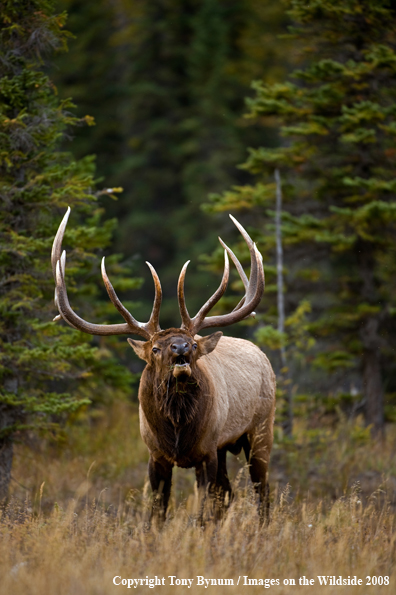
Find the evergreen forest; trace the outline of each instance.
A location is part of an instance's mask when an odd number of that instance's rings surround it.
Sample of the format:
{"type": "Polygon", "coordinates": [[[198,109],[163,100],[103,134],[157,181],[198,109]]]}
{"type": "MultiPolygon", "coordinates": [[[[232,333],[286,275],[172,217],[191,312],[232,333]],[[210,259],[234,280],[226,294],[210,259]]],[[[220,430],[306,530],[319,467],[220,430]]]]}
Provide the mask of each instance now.
{"type": "MultiPolygon", "coordinates": [[[[0,593],[10,593],[16,580],[25,593],[110,593],[114,576],[184,575],[293,577],[342,574],[396,580],[394,518],[396,502],[396,6],[395,0],[4,0],[0,1],[0,534],[14,546],[0,555],[0,576],[7,576],[0,593]],[[262,530],[256,522],[255,497],[244,460],[227,455],[233,496],[224,520],[201,531],[193,470],[175,470],[169,516],[162,531],[146,524],[150,501],[147,477],[148,451],[139,434],[138,388],[143,366],[123,336],[90,335],[67,325],[58,312],[57,278],[66,277],[70,303],[77,315],[93,324],[121,324],[122,307],[112,305],[101,274],[101,259],[123,305],[138,320],[149,320],[155,295],[156,269],[162,285],[161,329],[182,325],[177,296],[178,275],[188,259],[185,298],[190,315],[195,315],[220,284],[225,258],[218,236],[227,242],[250,275],[250,252],[228,215],[243,224],[263,257],[266,290],[255,314],[234,325],[212,329],[253,342],[268,356],[277,378],[274,441],[269,476],[272,521],[262,530]],[[51,261],[51,246],[68,206],[71,213],[63,241],[68,263],[51,261]],[[170,542],[179,552],[172,564],[166,558],[170,542]]],[[[210,313],[217,316],[237,309],[244,294],[244,278],[232,262],[228,289],[210,313]]]]}

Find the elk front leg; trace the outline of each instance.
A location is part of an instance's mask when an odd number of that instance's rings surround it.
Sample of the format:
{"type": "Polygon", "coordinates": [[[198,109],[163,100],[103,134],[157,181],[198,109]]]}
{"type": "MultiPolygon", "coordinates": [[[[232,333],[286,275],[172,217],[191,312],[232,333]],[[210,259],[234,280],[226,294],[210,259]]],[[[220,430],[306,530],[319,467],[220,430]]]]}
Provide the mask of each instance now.
{"type": "Polygon", "coordinates": [[[216,484],[218,464],[217,451],[216,451],[205,458],[201,463],[196,466],[196,475],[200,504],[200,512],[199,517],[203,525],[203,514],[206,501],[207,492],[213,494],[216,484]]]}
{"type": "Polygon", "coordinates": [[[206,491],[207,485],[211,490],[216,484],[217,472],[218,466],[217,451],[216,451],[205,458],[201,463],[196,466],[196,476],[198,487],[198,489],[206,491]]]}
{"type": "Polygon", "coordinates": [[[165,458],[155,458],[150,454],[149,464],[148,466],[149,478],[154,497],[151,517],[158,514],[161,520],[165,520],[171,489],[173,464],[169,463],[165,458]]]}

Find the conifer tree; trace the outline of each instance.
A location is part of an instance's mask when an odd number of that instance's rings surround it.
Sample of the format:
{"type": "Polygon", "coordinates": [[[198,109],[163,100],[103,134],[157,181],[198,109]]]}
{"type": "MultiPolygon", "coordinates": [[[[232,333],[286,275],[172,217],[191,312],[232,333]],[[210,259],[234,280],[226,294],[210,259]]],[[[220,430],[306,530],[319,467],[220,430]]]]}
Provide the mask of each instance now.
{"type": "Polygon", "coordinates": [[[384,423],[384,384],[394,390],[395,317],[396,221],[396,172],[394,162],[396,143],[394,118],[396,111],[396,25],[394,5],[387,0],[289,0],[289,14],[294,24],[291,34],[302,49],[302,68],[294,71],[291,81],[270,85],[259,81],[254,83],[255,97],[249,101],[249,118],[277,118],[283,140],[278,149],[264,147],[251,151],[244,168],[261,176],[258,186],[236,190],[214,200],[216,207],[270,205],[274,195],[274,186],[267,181],[276,166],[289,184],[283,230],[290,247],[288,254],[298,254],[299,262],[294,258],[294,278],[315,281],[309,290],[313,299],[314,315],[311,330],[325,348],[316,356],[316,363],[329,371],[354,370],[360,374],[366,423],[372,426],[374,435],[382,432],[384,423]]]}
{"type": "Polygon", "coordinates": [[[97,292],[91,269],[94,251],[109,243],[114,222],[108,222],[99,226],[100,211],[95,206],[93,158],[75,161],[70,154],[59,151],[59,144],[66,129],[79,122],[70,114],[71,102],[59,100],[54,86],[44,71],[45,59],[52,51],[65,48],[67,34],[63,30],[66,14],[54,15],[52,0],[4,0],[2,4],[0,31],[0,250],[0,500],[7,495],[10,478],[14,439],[25,429],[51,427],[69,413],[77,410],[99,391],[104,396],[109,387],[125,390],[131,378],[99,347],[92,347],[88,337],[52,320],[56,311],[53,304],[54,288],[50,263],[51,243],[67,205],[72,205],[74,215],[83,213],[88,225],[74,225],[67,238],[73,248],[70,254],[68,272],[72,294],[79,282],[78,296],[72,298],[77,308],[97,310],[97,292]]]}

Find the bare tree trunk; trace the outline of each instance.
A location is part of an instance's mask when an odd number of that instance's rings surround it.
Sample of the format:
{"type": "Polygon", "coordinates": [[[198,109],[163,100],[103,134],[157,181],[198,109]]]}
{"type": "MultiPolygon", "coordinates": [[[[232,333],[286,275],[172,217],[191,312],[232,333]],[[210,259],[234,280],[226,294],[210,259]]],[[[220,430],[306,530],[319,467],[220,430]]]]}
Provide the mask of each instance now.
{"type": "Polygon", "coordinates": [[[384,399],[380,361],[380,338],[378,332],[379,320],[373,317],[367,319],[364,326],[361,331],[361,336],[364,348],[363,359],[363,387],[365,408],[364,406],[365,420],[366,424],[372,426],[372,433],[373,437],[383,436],[384,432],[384,413],[383,409],[384,399]]]}
{"type": "Polygon", "coordinates": [[[372,350],[365,350],[363,357],[363,379],[365,410],[365,420],[367,425],[372,425],[372,436],[382,436],[384,432],[383,397],[383,391],[381,375],[381,370],[377,351],[372,350]]]}
{"type": "MultiPolygon", "coordinates": [[[[7,433],[7,430],[15,424],[17,413],[17,408],[4,404],[0,404],[0,502],[7,498],[11,476],[11,471],[13,456],[13,439],[12,434],[7,433]]],[[[4,390],[9,393],[17,393],[18,382],[17,378],[7,378],[4,383],[4,390]]]]}
{"type": "MultiPolygon", "coordinates": [[[[284,307],[283,281],[283,253],[281,229],[281,221],[282,199],[281,182],[279,170],[275,169],[276,193],[276,227],[277,281],[277,297],[278,319],[278,331],[284,333],[285,310],[284,307]]],[[[293,428],[293,414],[292,393],[288,376],[286,353],[284,345],[280,347],[281,376],[285,382],[285,407],[283,424],[283,429],[286,436],[291,436],[293,428]]]]}
{"type": "MultiPolygon", "coordinates": [[[[362,367],[363,379],[364,412],[366,424],[372,426],[372,437],[384,437],[384,398],[380,357],[382,340],[380,334],[380,325],[384,318],[384,311],[374,315],[367,316],[360,330],[360,336],[363,347],[362,367]]],[[[376,269],[376,264],[372,245],[362,240],[356,244],[358,260],[359,272],[362,282],[361,296],[364,301],[370,304],[378,304],[380,299],[377,292],[374,273],[376,269]]]]}
{"type": "Polygon", "coordinates": [[[9,485],[11,478],[11,471],[13,455],[13,443],[11,438],[7,438],[0,441],[0,502],[7,498],[8,495],[9,485]]]}
{"type": "MultiPolygon", "coordinates": [[[[6,435],[0,439],[0,502],[7,498],[9,485],[11,478],[11,471],[13,455],[13,443],[11,435],[6,435]]],[[[0,405],[0,431],[10,427],[14,422],[13,410],[8,405],[0,405]]]]}

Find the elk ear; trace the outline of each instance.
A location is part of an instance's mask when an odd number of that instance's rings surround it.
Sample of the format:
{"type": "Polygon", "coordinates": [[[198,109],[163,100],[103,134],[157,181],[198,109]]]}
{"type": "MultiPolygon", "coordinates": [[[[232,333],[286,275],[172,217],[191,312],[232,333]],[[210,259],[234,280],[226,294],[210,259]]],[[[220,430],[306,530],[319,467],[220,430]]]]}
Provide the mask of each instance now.
{"type": "Polygon", "coordinates": [[[220,330],[208,336],[199,338],[197,341],[199,348],[199,357],[206,355],[212,352],[216,347],[219,341],[223,334],[220,330]]]}
{"type": "Polygon", "coordinates": [[[150,341],[143,341],[135,340],[128,338],[127,341],[134,351],[139,358],[147,362],[148,362],[148,353],[147,346],[149,342],[150,341]]]}

